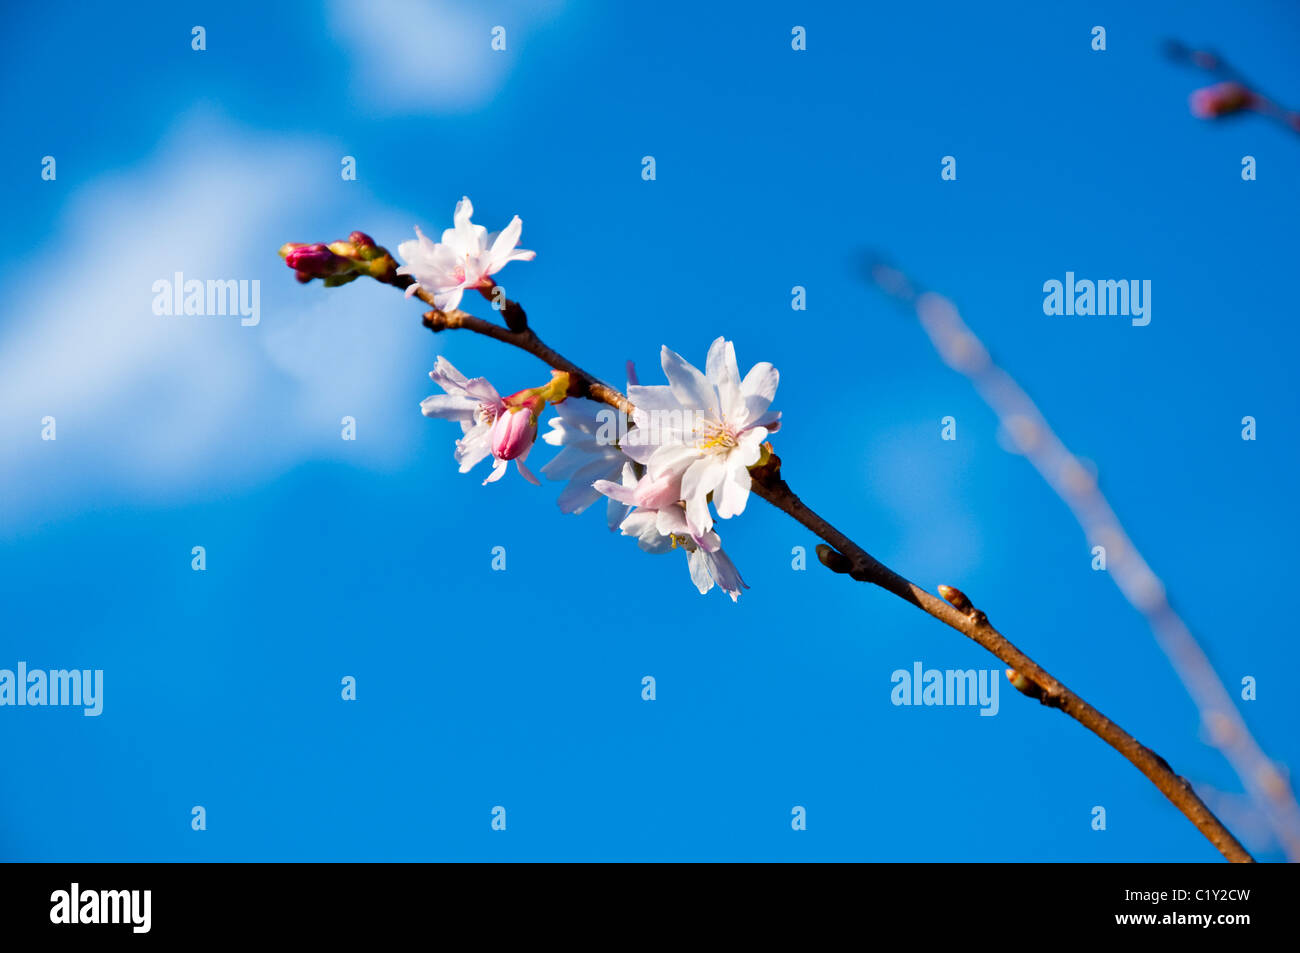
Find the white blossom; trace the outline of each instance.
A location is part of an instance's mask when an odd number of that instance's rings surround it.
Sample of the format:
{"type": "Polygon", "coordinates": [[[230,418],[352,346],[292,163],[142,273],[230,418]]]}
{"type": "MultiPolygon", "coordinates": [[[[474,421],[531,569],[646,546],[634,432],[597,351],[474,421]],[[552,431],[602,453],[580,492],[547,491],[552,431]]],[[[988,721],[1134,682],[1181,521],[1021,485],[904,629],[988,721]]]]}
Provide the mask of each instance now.
{"type": "Polygon", "coordinates": [[[780,427],[780,413],[769,410],[779,382],[779,372],[769,363],[757,363],[741,380],[732,343],[719,336],[710,346],[704,374],[665,346],[660,359],[669,384],[654,386],[630,386],[628,396],[636,406],[635,427],[622,447],[629,457],[646,466],[649,476],[680,475],[686,518],[693,533],[705,533],[714,525],[707,503],[710,492],[719,518],[729,518],[744,512],[751,485],[749,468],[759,461],[763,441],[780,427]]]}
{"type": "Polygon", "coordinates": [[[446,311],[458,307],[464,291],[492,287],[494,283],[491,277],[512,260],[533,260],[536,252],[517,248],[523,224],[517,214],[489,245],[486,228],[470,223],[474,207],[467,196],[456,205],[453,228],[444,231],[440,242],[434,243],[416,226],[417,239],[403,242],[398,246],[398,252],[405,264],[395,270],[398,274],[409,275],[416,280],[406,291],[408,298],[419,288],[433,294],[436,308],[446,311]]]}

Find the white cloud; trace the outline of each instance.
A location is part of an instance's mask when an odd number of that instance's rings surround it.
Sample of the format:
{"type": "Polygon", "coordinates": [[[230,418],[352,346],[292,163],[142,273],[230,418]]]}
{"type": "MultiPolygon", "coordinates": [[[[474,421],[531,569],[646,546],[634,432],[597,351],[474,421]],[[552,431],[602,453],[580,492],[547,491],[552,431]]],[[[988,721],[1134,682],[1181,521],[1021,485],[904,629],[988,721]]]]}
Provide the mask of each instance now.
{"type": "Polygon", "coordinates": [[[517,62],[530,28],[540,21],[555,18],[565,5],[559,0],[504,0],[491,4],[456,3],[445,0],[333,0],[328,21],[336,37],[353,57],[356,75],[350,85],[353,95],[377,112],[470,111],[485,105],[501,89],[513,65],[517,62]],[[506,51],[492,50],[492,29],[498,26],[506,28],[506,51]]]}
{"type": "Polygon", "coordinates": [[[282,241],[342,237],[355,225],[382,235],[405,235],[408,216],[375,211],[357,182],[339,186],[336,199],[322,185],[342,151],[331,143],[255,135],[216,117],[190,118],[141,166],[95,180],[69,199],[61,223],[46,243],[34,249],[0,306],[0,497],[0,528],[10,529],[120,500],[162,502],[220,492],[273,475],[306,459],[344,459],[372,467],[394,466],[408,454],[422,421],[417,406],[434,349],[413,308],[396,291],[362,280],[338,289],[299,285],[275,253],[282,241]],[[243,327],[238,317],[155,316],[153,283],[180,270],[188,278],[260,280],[261,323],[243,327]],[[345,413],[357,418],[362,441],[341,441],[339,420],[345,413]],[[57,441],[41,441],[41,418],[57,419],[57,441]],[[324,220],[329,234],[302,233],[324,220]]]}

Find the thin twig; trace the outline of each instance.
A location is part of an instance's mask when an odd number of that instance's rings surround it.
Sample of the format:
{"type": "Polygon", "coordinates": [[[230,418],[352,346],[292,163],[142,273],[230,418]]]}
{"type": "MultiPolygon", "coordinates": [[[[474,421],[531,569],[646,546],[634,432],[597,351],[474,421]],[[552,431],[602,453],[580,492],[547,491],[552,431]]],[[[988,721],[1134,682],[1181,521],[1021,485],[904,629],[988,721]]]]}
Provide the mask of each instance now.
{"type": "Polygon", "coordinates": [[[1278,121],[1293,132],[1300,132],[1300,113],[1283,106],[1278,101],[1264,93],[1259,87],[1217,53],[1208,50],[1194,49],[1175,39],[1165,42],[1165,50],[1170,59],[1201,69],[1222,80],[1237,83],[1249,92],[1250,98],[1246,108],[1278,121]]]}
{"type": "Polygon", "coordinates": [[[755,475],[753,491],[827,541],[834,549],[819,548],[819,556],[828,567],[891,592],[972,639],[1011,667],[1009,676],[1018,689],[1047,706],[1060,709],[1109,744],[1135,765],[1197,828],[1231,862],[1250,862],[1254,859],[1197,795],[1190,783],[1173,771],[1167,762],[1048,673],[1003,636],[959,589],[940,587],[952,604],[945,602],[885,566],[801,502],[779,475],[773,477],[755,475]]]}
{"type": "Polygon", "coordinates": [[[570,374],[569,396],[586,397],[612,406],[631,417],[634,407],[620,391],[602,382],[544,344],[529,327],[515,332],[459,310],[445,312],[435,309],[424,314],[424,325],[434,332],[462,328],[510,344],[536,356],[554,369],[566,371],[570,374]]]}

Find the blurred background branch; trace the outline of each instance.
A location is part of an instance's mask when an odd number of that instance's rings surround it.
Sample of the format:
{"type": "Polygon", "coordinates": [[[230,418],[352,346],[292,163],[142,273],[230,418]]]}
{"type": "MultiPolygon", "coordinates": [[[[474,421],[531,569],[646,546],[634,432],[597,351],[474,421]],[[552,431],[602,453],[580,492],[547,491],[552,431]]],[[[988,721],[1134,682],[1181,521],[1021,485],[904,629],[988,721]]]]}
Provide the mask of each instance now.
{"type": "Polygon", "coordinates": [[[1100,489],[1096,475],[1066,448],[1030,397],[1006,371],[994,363],[987,349],[962,319],[953,302],[939,294],[919,288],[907,275],[875,256],[867,256],[866,275],[876,287],[916,316],[942,360],[967,378],[996,415],[1009,445],[1027,458],[1073,514],[1090,545],[1105,546],[1108,573],[1126,599],[1142,616],[1199,710],[1208,741],[1222,753],[1241,780],[1247,793],[1290,861],[1300,860],[1300,812],[1285,769],[1271,760],[1259,746],[1195,636],[1169,602],[1163,582],[1147,564],[1100,489]]]}

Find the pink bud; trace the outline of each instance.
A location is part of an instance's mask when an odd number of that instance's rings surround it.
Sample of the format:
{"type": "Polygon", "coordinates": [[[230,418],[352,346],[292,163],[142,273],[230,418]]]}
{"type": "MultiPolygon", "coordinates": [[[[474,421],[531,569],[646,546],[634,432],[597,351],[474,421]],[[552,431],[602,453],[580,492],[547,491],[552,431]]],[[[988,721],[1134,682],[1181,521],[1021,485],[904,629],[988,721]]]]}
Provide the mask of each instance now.
{"type": "Polygon", "coordinates": [[[527,453],[533,444],[537,433],[537,425],[533,414],[527,406],[517,408],[506,408],[497,418],[491,430],[492,453],[495,458],[503,460],[516,459],[527,453]]]}
{"type": "Polygon", "coordinates": [[[375,244],[372,238],[365,233],[358,231],[353,231],[349,236],[349,241],[360,248],[368,248],[375,244]]]}
{"type": "Polygon", "coordinates": [[[303,276],[325,278],[351,269],[349,262],[333,252],[324,244],[317,243],[295,246],[285,254],[284,259],[287,265],[297,271],[301,281],[303,276]]]}
{"type": "Polygon", "coordinates": [[[1230,81],[1220,83],[1194,91],[1189,98],[1190,109],[1195,117],[1205,119],[1213,119],[1251,106],[1254,100],[1252,92],[1240,83],[1230,81]]]}

